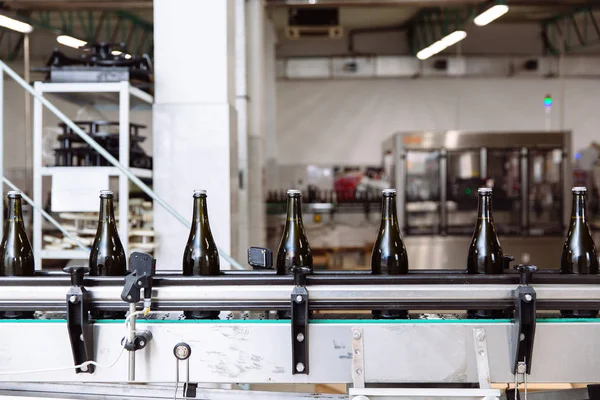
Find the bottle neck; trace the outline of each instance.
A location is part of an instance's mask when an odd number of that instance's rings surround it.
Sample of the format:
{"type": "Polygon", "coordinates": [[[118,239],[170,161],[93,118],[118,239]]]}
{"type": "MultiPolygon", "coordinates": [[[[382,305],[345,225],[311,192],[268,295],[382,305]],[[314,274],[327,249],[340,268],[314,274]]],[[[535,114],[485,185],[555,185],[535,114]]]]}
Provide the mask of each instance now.
{"type": "Polygon", "coordinates": [[[193,216],[193,224],[197,226],[208,226],[209,222],[208,223],[207,201],[206,197],[199,196],[194,198],[193,216]]]}
{"type": "Polygon", "coordinates": [[[114,209],[113,198],[101,198],[100,204],[100,208],[99,221],[102,222],[110,222],[114,223],[114,209]]]}
{"type": "Polygon", "coordinates": [[[479,196],[478,207],[478,219],[487,220],[493,219],[492,218],[491,196],[487,195],[481,195],[479,196]]]}
{"type": "Polygon", "coordinates": [[[581,193],[573,193],[572,211],[571,218],[581,220],[584,222],[586,221],[586,198],[585,194],[581,193]]]}
{"type": "Polygon", "coordinates": [[[18,222],[23,223],[22,208],[22,200],[19,198],[10,198],[8,208],[8,222],[18,222]]]}
{"type": "Polygon", "coordinates": [[[381,225],[386,224],[397,225],[396,196],[382,196],[382,208],[381,225]]]}
{"type": "Polygon", "coordinates": [[[302,223],[301,205],[301,201],[300,197],[288,197],[287,202],[287,222],[295,222],[302,223]]]}

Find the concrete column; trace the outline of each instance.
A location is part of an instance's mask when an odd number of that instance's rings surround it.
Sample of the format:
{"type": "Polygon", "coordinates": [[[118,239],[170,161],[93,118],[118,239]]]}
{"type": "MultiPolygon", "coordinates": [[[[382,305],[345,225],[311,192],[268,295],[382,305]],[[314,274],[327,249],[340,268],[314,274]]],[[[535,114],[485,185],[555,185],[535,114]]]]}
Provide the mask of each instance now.
{"type": "MultiPolygon", "coordinates": [[[[192,190],[205,188],[208,192],[208,209],[213,235],[220,248],[231,253],[232,249],[237,249],[237,234],[233,233],[237,225],[238,160],[235,97],[235,58],[230,56],[235,53],[235,0],[204,1],[188,0],[171,1],[167,0],[154,0],[155,105],[153,109],[154,161],[154,189],[180,213],[192,217],[192,190]]],[[[158,242],[157,257],[159,269],[181,270],[182,254],[189,232],[184,226],[159,207],[155,207],[155,228],[158,242]]],[[[230,266],[221,258],[221,268],[226,270],[230,266]]]]}
{"type": "Polygon", "coordinates": [[[238,241],[238,247],[237,251],[240,261],[246,260],[247,249],[250,245],[249,240],[248,193],[248,131],[247,127],[248,109],[246,54],[246,23],[245,0],[235,0],[236,14],[235,19],[236,23],[235,46],[236,72],[236,105],[238,132],[237,136],[238,142],[238,160],[239,180],[238,203],[238,225],[237,229],[238,241]]]}
{"type": "Polygon", "coordinates": [[[264,57],[265,53],[264,28],[265,14],[262,0],[248,0],[246,4],[247,60],[247,78],[249,102],[248,109],[248,208],[249,228],[251,244],[262,246],[266,245],[266,228],[264,194],[265,190],[264,175],[264,154],[265,108],[264,99],[265,75],[264,57]]]}
{"type": "Polygon", "coordinates": [[[277,36],[275,28],[271,20],[265,19],[265,52],[264,56],[265,70],[265,125],[264,142],[265,176],[268,190],[278,183],[278,147],[277,149],[276,106],[277,102],[276,97],[276,52],[277,36]]]}

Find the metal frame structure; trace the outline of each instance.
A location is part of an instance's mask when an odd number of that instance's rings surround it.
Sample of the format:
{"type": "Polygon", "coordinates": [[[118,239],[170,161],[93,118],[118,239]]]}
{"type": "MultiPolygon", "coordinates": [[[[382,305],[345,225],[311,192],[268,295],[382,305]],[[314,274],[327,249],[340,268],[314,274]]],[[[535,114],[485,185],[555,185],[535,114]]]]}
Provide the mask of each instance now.
{"type": "MultiPolygon", "coordinates": [[[[37,93],[42,96],[47,93],[79,94],[94,93],[114,93],[118,96],[119,118],[119,161],[124,165],[129,166],[129,144],[130,100],[131,96],[150,104],[154,103],[152,96],[133,86],[128,81],[110,83],[54,83],[34,82],[34,88],[37,93]]],[[[40,100],[34,98],[33,117],[33,197],[35,204],[41,204],[43,195],[42,180],[43,176],[52,176],[56,172],[71,167],[46,167],[42,165],[43,106],[40,100]]],[[[87,259],[90,253],[80,250],[67,250],[45,251],[42,244],[42,217],[40,213],[34,210],[33,219],[33,247],[36,269],[42,269],[42,259],[87,259]]],[[[92,168],[96,171],[104,171],[108,176],[118,177],[120,199],[118,212],[120,217],[119,231],[121,240],[125,249],[127,249],[129,240],[128,216],[129,178],[115,167],[72,167],[80,169],[92,168]]],[[[148,178],[152,177],[152,171],[132,168],[132,173],[139,177],[148,178]]]]}
{"type": "Polygon", "coordinates": [[[543,34],[546,50],[550,54],[557,55],[562,52],[567,53],[583,49],[600,43],[600,22],[594,13],[595,9],[591,6],[578,9],[570,13],[562,15],[558,15],[552,18],[542,21],[543,34]]]}

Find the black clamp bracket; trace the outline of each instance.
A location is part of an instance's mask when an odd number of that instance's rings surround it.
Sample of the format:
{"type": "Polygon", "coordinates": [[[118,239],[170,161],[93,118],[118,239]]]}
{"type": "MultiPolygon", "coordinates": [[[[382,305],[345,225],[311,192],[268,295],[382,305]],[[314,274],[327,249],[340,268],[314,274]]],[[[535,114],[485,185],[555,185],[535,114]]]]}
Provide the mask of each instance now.
{"type": "Polygon", "coordinates": [[[144,289],[144,301],[150,301],[152,288],[153,278],[156,268],[156,260],[149,254],[138,252],[133,252],[130,257],[129,265],[130,265],[128,274],[125,277],[125,282],[123,290],[121,294],[121,299],[128,303],[138,303],[141,299],[141,289],[144,289]]]}
{"type": "MultiPolygon", "coordinates": [[[[131,253],[129,264],[129,271],[125,278],[125,283],[121,295],[121,299],[130,304],[130,312],[135,311],[135,304],[141,300],[141,290],[144,289],[144,308],[150,308],[151,300],[153,277],[156,270],[156,260],[149,254],[138,252],[131,253]]],[[[124,341],[124,348],[129,351],[135,351],[143,349],[153,337],[150,331],[145,331],[140,333],[133,332],[133,341],[128,338],[122,338],[122,344],[124,341]]],[[[135,318],[132,319],[131,329],[135,330],[135,318]]]]}
{"type": "Polygon", "coordinates": [[[515,291],[515,321],[512,334],[513,345],[512,364],[512,371],[514,375],[523,375],[526,380],[526,374],[530,374],[531,370],[533,349],[536,325],[536,292],[530,285],[533,273],[538,270],[537,266],[519,264],[515,268],[520,274],[520,284],[515,291]]]}
{"type": "Polygon", "coordinates": [[[309,374],[309,364],[308,325],[310,313],[308,305],[309,295],[306,286],[306,276],[312,272],[311,268],[305,267],[294,267],[290,269],[294,276],[294,288],[291,294],[291,328],[292,350],[292,374],[309,374]]]}
{"type": "MultiPolygon", "coordinates": [[[[67,323],[67,327],[73,356],[74,364],[79,365],[93,360],[93,345],[94,341],[93,332],[93,327],[89,315],[89,309],[91,297],[84,286],[84,274],[89,272],[89,268],[82,266],[65,267],[63,271],[71,275],[71,286],[66,295],[67,323]]],[[[94,364],[75,368],[75,373],[87,373],[92,374],[94,371],[94,364]]]]}

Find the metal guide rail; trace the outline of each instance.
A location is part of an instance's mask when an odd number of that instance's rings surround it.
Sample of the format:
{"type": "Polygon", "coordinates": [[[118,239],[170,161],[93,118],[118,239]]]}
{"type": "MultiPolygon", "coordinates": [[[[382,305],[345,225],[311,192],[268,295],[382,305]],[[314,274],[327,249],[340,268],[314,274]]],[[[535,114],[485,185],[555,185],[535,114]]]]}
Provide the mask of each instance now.
{"type": "Polygon", "coordinates": [[[190,277],[156,274],[153,257],[142,253],[132,253],[129,274],[123,278],[85,276],[85,267],[70,268],[67,275],[45,274],[32,277],[0,277],[0,311],[66,312],[67,319],[0,320],[0,382],[182,382],[185,395],[193,394],[195,383],[351,383],[350,397],[357,400],[417,397],[418,393],[437,398],[497,398],[500,391],[490,388],[490,382],[600,382],[600,320],[545,318],[537,310],[600,310],[600,277],[538,272],[534,266],[518,265],[518,272],[501,275],[468,275],[459,271],[417,271],[404,276],[377,276],[361,272],[309,273],[308,268],[294,267],[290,276],[279,276],[269,272],[229,272],[213,277],[190,277]],[[361,319],[334,319],[315,313],[320,310],[422,310],[503,309],[512,319],[474,320],[456,318],[389,320],[361,319]],[[208,310],[289,311],[289,320],[216,320],[144,319],[141,314],[173,312],[183,310],[208,310]],[[407,389],[373,388],[379,384],[437,384],[446,382],[478,384],[479,388],[407,389]],[[127,320],[90,321],[88,310],[130,310],[127,320]]]}

